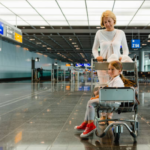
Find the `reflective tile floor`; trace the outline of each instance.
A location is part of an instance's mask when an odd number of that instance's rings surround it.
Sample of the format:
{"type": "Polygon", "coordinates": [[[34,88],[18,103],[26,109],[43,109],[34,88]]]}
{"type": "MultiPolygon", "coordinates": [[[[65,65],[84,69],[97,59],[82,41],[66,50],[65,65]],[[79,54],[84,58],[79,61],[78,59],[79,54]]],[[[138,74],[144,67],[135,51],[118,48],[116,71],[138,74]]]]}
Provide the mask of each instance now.
{"type": "MultiPolygon", "coordinates": [[[[91,96],[91,92],[89,87],[81,87],[80,84],[71,85],[68,83],[59,83],[55,84],[47,83],[33,83],[35,84],[27,83],[16,82],[14,83],[0,83],[0,96],[1,94],[0,103],[0,150],[150,150],[150,95],[149,91],[150,87],[149,85],[140,85],[140,96],[139,117],[138,117],[140,125],[139,135],[137,140],[137,144],[133,144],[133,140],[128,132],[124,127],[124,132],[121,136],[120,143],[118,144],[113,144],[114,137],[111,128],[105,137],[100,139],[94,135],[91,136],[87,139],[82,140],[79,136],[74,130],[74,126],[80,124],[83,120],[87,102],[91,96]]],[[[120,115],[114,113],[114,118],[125,118],[132,119],[132,113],[125,113],[120,115]]],[[[107,126],[99,126],[99,133],[103,131],[107,126]]]]}

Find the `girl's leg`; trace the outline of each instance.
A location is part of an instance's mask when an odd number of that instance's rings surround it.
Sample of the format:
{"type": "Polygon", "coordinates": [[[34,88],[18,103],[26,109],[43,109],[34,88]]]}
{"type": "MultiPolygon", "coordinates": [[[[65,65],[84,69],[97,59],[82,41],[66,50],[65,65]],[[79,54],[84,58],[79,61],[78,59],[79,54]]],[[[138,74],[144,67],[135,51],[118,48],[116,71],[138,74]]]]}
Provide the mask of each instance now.
{"type": "MultiPolygon", "coordinates": [[[[85,114],[84,121],[81,125],[77,126],[75,126],[75,129],[80,130],[85,130],[86,127],[88,123],[88,105],[89,105],[87,102],[86,110],[85,114]]],[[[89,102],[91,100],[87,101],[89,102]]]]}
{"type": "Polygon", "coordinates": [[[95,99],[93,100],[89,100],[87,106],[87,110],[86,114],[88,114],[88,123],[85,130],[84,131],[80,136],[80,137],[84,137],[83,138],[88,136],[95,131],[96,127],[94,124],[95,110],[94,106],[98,104],[99,103],[99,99],[95,99]]]}

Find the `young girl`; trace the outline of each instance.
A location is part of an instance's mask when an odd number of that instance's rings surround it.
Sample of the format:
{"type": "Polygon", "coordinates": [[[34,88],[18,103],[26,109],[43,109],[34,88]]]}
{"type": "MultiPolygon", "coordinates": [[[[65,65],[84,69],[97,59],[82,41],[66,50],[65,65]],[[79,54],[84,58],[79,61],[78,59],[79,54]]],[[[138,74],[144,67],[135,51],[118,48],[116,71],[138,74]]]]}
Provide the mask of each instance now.
{"type": "MultiPolygon", "coordinates": [[[[96,126],[94,124],[94,120],[95,112],[94,105],[95,107],[98,103],[99,105],[99,97],[95,92],[96,96],[93,98],[92,98],[88,101],[85,115],[84,122],[80,125],[75,127],[76,130],[80,131],[84,130],[84,132],[79,136],[82,137],[86,137],[88,136],[96,130],[96,126]]],[[[108,73],[111,78],[107,86],[110,87],[124,87],[124,82],[129,85],[130,83],[130,81],[128,79],[124,78],[122,74],[121,75],[122,69],[122,63],[119,61],[113,61],[109,63],[108,69],[108,73]]],[[[101,103],[100,106],[110,107],[113,108],[117,109],[120,105],[121,104],[115,103],[110,105],[109,103],[101,103]]]]}

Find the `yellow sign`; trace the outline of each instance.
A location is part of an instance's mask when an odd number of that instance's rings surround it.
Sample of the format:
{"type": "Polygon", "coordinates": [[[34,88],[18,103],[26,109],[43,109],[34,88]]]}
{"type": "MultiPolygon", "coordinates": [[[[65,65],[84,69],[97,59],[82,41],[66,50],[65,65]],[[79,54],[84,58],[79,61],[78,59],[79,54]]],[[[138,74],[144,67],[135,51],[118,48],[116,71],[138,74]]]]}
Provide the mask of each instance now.
{"type": "Polygon", "coordinates": [[[15,32],[15,40],[21,43],[22,43],[22,35],[19,34],[15,32]]]}
{"type": "Polygon", "coordinates": [[[71,66],[71,64],[66,64],[66,66],[71,66]]]}

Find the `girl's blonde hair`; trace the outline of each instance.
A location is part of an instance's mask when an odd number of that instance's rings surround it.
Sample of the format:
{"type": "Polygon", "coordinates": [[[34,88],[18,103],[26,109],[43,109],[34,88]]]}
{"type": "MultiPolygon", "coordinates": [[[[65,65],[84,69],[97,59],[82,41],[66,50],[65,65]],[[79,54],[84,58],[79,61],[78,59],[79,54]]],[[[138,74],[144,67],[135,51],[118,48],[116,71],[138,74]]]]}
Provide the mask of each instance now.
{"type": "Polygon", "coordinates": [[[101,18],[101,24],[100,22],[102,29],[104,26],[103,18],[105,17],[109,17],[113,19],[114,20],[114,24],[116,24],[116,18],[115,14],[111,11],[110,10],[106,10],[106,11],[102,13],[101,18]]]}
{"type": "MultiPolygon", "coordinates": [[[[125,87],[130,87],[135,86],[135,82],[131,81],[126,78],[121,74],[120,73],[120,77],[124,83],[125,87]]],[[[114,67],[118,70],[122,70],[121,71],[123,70],[122,63],[119,61],[113,61],[108,64],[114,67]]]]}

